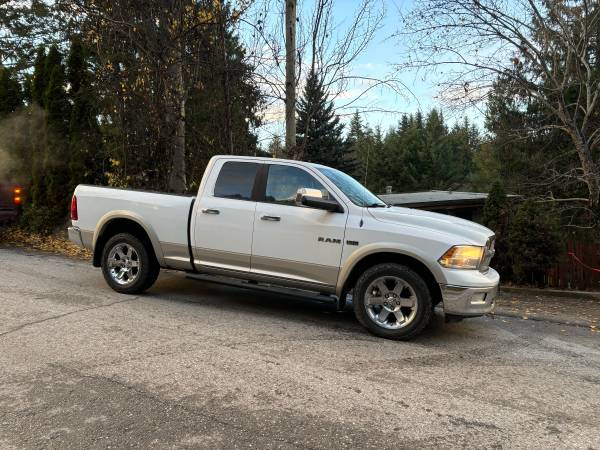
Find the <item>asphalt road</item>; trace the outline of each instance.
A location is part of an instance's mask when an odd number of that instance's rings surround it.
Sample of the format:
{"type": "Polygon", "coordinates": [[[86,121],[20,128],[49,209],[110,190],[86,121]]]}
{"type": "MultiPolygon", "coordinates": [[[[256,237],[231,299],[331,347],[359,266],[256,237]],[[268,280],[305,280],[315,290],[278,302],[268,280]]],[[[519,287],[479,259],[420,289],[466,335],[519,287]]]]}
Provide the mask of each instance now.
{"type": "Polygon", "coordinates": [[[163,273],[155,287],[145,296],[129,297],[116,294],[105,285],[100,271],[81,261],[18,250],[0,248],[0,448],[456,448],[600,448],[600,335],[584,328],[516,319],[482,318],[445,325],[438,317],[422,338],[408,343],[382,340],[367,334],[350,313],[336,313],[331,306],[310,300],[193,281],[180,274],[163,273]]]}

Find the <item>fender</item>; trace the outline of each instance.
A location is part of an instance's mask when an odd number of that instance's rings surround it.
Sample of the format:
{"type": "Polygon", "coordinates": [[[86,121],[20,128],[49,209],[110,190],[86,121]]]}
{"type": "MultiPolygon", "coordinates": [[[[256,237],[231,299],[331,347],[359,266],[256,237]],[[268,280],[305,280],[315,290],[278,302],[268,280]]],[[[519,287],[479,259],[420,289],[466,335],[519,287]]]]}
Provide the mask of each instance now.
{"type": "Polygon", "coordinates": [[[156,233],[152,227],[144,221],[142,217],[139,215],[130,211],[124,210],[114,210],[116,211],[111,211],[100,218],[94,232],[93,241],[93,249],[95,249],[97,241],[109,222],[115,219],[128,219],[140,225],[146,232],[151,242],[157,259],[160,265],[164,267],[164,256],[156,233]]]}
{"type": "Polygon", "coordinates": [[[340,268],[336,289],[336,295],[341,296],[343,288],[354,267],[363,259],[370,255],[380,253],[393,253],[414,258],[423,264],[431,273],[437,282],[442,284],[446,284],[446,278],[441,267],[436,261],[432,261],[431,257],[422,252],[418,248],[391,242],[378,243],[369,244],[361,247],[353,252],[346,260],[340,268]]]}

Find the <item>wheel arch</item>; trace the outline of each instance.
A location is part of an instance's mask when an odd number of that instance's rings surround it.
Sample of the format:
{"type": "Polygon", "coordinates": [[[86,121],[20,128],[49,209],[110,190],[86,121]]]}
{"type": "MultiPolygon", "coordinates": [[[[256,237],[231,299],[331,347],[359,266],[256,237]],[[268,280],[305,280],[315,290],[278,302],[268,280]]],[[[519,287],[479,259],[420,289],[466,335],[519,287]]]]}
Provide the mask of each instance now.
{"type": "Polygon", "coordinates": [[[155,233],[138,217],[130,213],[115,213],[106,216],[100,221],[100,225],[96,228],[93,241],[93,266],[100,267],[102,253],[105,243],[113,236],[119,233],[130,233],[147,244],[148,248],[161,266],[163,265],[163,254],[158,240],[155,233]]]}
{"type": "Polygon", "coordinates": [[[432,301],[434,305],[438,304],[443,299],[439,282],[429,266],[416,256],[397,250],[380,251],[372,252],[355,259],[352,265],[346,270],[342,280],[338,287],[338,296],[347,293],[351,290],[362,273],[369,268],[375,265],[385,263],[395,263],[404,265],[414,270],[424,279],[432,295],[432,301]]]}

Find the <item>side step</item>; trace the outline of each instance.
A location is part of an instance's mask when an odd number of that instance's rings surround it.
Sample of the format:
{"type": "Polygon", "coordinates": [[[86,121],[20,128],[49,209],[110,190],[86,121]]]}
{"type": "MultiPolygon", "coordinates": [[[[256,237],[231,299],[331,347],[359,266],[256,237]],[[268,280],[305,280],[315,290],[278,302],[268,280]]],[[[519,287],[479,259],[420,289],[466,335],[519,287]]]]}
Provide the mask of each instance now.
{"type": "Polygon", "coordinates": [[[186,273],[186,278],[198,281],[207,282],[230,286],[239,288],[255,290],[278,294],[312,300],[313,301],[335,305],[339,311],[340,302],[337,296],[323,293],[295,288],[286,288],[271,284],[258,282],[254,280],[244,280],[217,275],[189,273],[186,273]]]}

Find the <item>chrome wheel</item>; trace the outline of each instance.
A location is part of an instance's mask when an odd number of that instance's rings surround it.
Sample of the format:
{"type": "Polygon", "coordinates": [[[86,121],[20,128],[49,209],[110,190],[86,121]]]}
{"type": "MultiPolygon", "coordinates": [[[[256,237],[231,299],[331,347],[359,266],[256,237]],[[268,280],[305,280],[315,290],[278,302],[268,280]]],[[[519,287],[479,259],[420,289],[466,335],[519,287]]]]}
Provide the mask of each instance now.
{"type": "Polygon", "coordinates": [[[139,275],[141,267],[140,257],[136,249],[132,246],[126,243],[119,243],[110,250],[107,261],[110,276],[115,282],[121,286],[129,286],[135,282],[139,275]]]}
{"type": "Polygon", "coordinates": [[[417,297],[413,288],[404,280],[396,276],[383,276],[372,281],[367,288],[365,295],[365,308],[370,319],[379,326],[384,328],[393,330],[405,327],[413,321],[416,315],[418,306],[417,297]]]}

